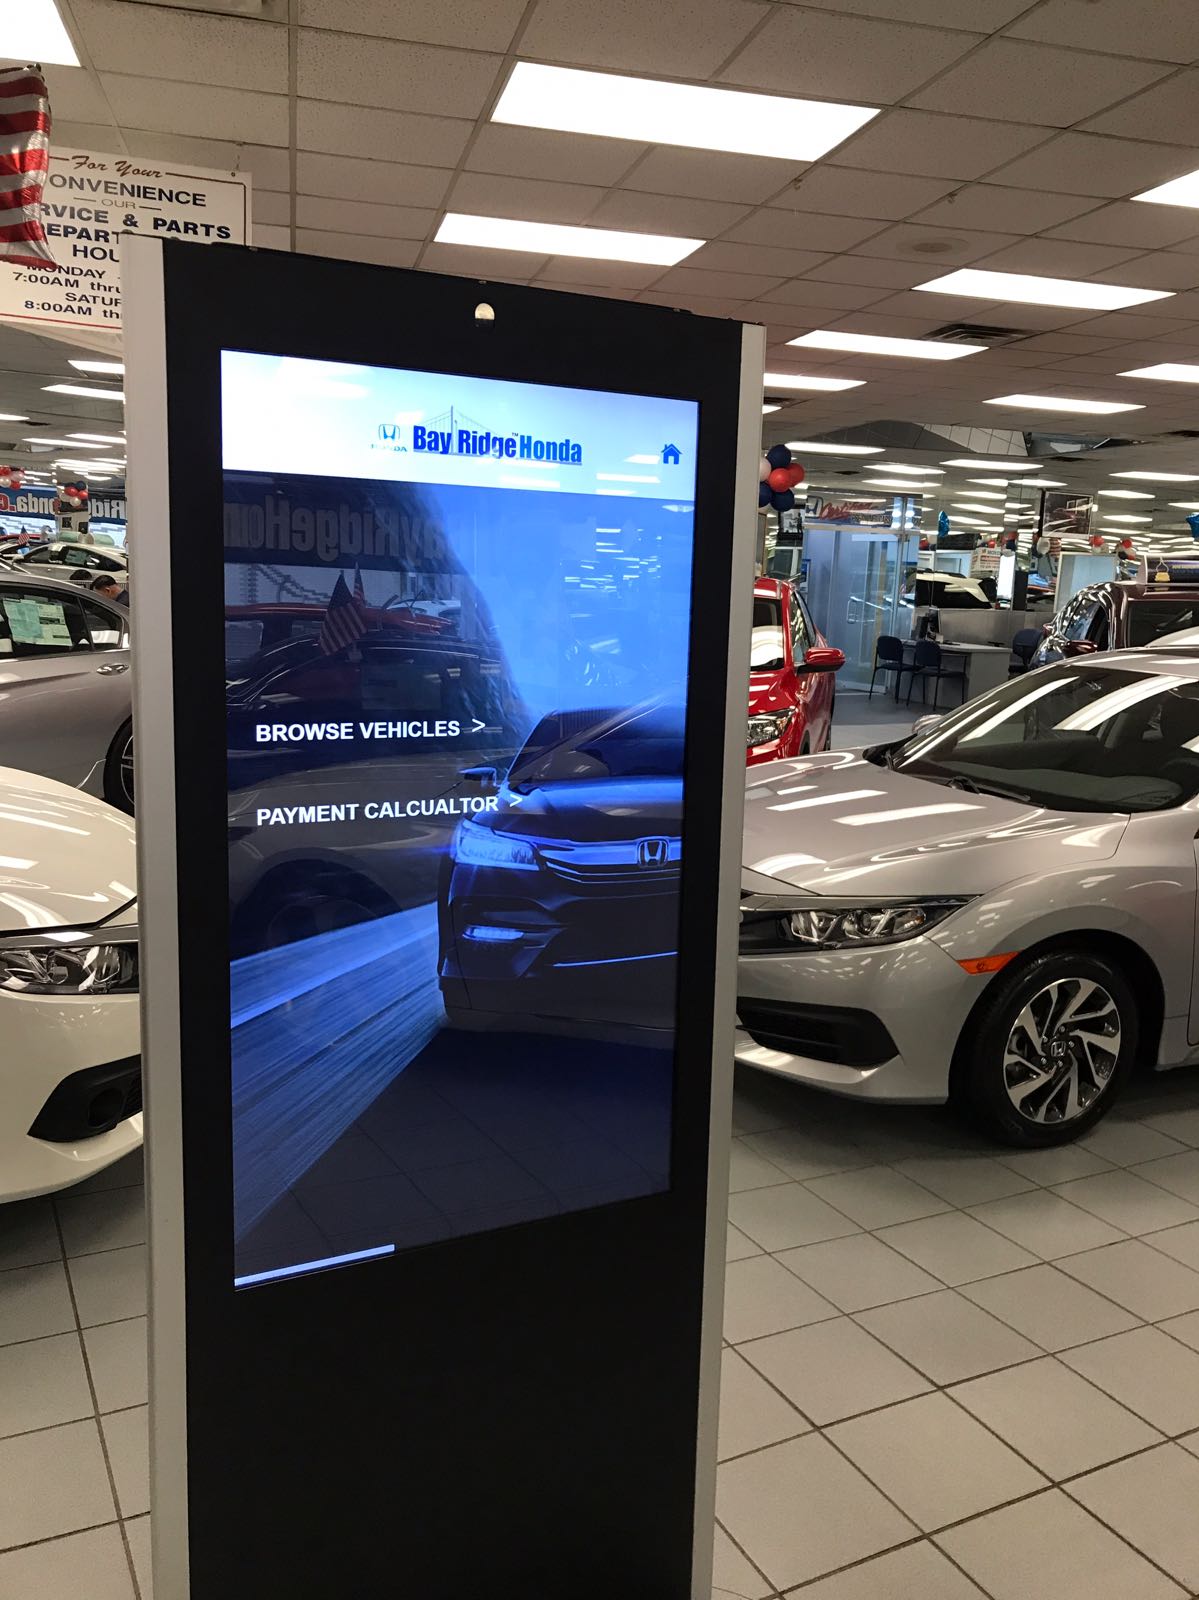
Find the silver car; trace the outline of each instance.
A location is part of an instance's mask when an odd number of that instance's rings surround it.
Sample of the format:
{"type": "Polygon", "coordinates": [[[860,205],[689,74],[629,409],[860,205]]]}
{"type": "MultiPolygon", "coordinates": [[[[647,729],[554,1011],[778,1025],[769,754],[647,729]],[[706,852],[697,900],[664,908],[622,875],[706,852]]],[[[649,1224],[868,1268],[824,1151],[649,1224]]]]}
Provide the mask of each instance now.
{"type": "Polygon", "coordinates": [[[87,791],[130,813],[133,809],[133,758],[128,611],[70,583],[16,571],[0,570],[0,752],[6,766],[39,774],[87,791]]]}
{"type": "Polygon", "coordinates": [[[1199,806],[1199,650],[1110,653],[1071,661],[1011,681],[897,743],[750,768],[747,783],[737,1041],[738,1060],[842,1094],[872,1101],[957,1102],[1006,1142],[1027,1147],[1063,1143],[1104,1116],[1138,1063],[1159,1069],[1199,1061],[1199,960],[1196,949],[1199,806]]]}

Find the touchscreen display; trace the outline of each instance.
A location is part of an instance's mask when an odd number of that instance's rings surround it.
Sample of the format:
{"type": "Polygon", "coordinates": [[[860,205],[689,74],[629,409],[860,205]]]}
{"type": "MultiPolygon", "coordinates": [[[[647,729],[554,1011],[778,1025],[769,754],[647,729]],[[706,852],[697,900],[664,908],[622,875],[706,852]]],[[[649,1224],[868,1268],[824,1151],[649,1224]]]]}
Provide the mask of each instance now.
{"type": "Polygon", "coordinates": [[[241,1287],[660,1191],[669,1186],[683,804],[683,767],[698,406],[688,401],[225,351],[222,358],[235,1282],[241,1287]]]}

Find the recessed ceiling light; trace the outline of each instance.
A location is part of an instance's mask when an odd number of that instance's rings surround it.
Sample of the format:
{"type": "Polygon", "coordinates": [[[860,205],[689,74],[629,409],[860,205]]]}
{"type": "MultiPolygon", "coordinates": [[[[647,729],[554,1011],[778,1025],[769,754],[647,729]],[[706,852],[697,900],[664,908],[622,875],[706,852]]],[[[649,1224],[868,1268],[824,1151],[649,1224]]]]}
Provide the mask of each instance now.
{"type": "MultiPolygon", "coordinates": [[[[67,436],[72,442],[82,442],[106,445],[124,445],[126,441],[124,436],[108,435],[98,435],[90,433],[73,433],[67,436]]],[[[651,459],[656,461],[656,457],[651,459]]]]}
{"type": "Polygon", "coordinates": [[[491,116],[493,122],[798,161],[815,161],[879,114],[874,108],[575,69],[517,61],[491,116]]]}
{"type": "Polygon", "coordinates": [[[944,469],[937,467],[918,466],[894,462],[877,462],[872,465],[872,470],[884,470],[899,474],[926,476],[944,476],[944,469]]]}
{"type": "Polygon", "coordinates": [[[810,376],[772,372],[764,373],[764,388],[768,390],[775,389],[792,389],[837,392],[864,385],[864,380],[810,376]]]}
{"type": "Polygon", "coordinates": [[[1199,481],[1199,474],[1179,474],[1137,470],[1112,473],[1113,478],[1169,483],[1179,483],[1199,481]]]}
{"type": "Polygon", "coordinates": [[[25,415],[0,413],[0,422],[12,422],[27,423],[30,419],[25,415]]]}
{"type": "Polygon", "coordinates": [[[1108,489],[1098,489],[1097,493],[1101,496],[1133,500],[1151,500],[1156,497],[1151,493],[1146,491],[1135,491],[1124,489],[1108,489]]]}
{"type": "Polygon", "coordinates": [[[1171,507],[1190,511],[1199,510],[1199,501],[1195,502],[1168,502],[1171,507]]]}
{"type": "Polygon", "coordinates": [[[1196,170],[1137,195],[1130,197],[1136,201],[1185,207],[1199,207],[1199,170],[1196,170]]]}
{"type": "MultiPolygon", "coordinates": [[[[1006,500],[1006,493],[1001,490],[979,489],[971,495],[975,499],[991,499],[1006,500]]],[[[998,480],[966,480],[970,483],[993,482],[998,480]]]]}
{"type": "Polygon", "coordinates": [[[96,374],[117,375],[123,375],[125,371],[124,363],[119,361],[92,359],[81,359],[71,358],[69,364],[77,370],[96,374]]]}
{"type": "Polygon", "coordinates": [[[770,414],[782,408],[780,404],[775,404],[767,403],[762,405],[762,414],[770,414]]]}
{"type": "Polygon", "coordinates": [[[799,440],[786,442],[787,448],[813,454],[848,455],[871,455],[885,453],[884,447],[874,447],[850,444],[839,444],[799,440]]]}
{"type": "Polygon", "coordinates": [[[1111,311],[1172,296],[1172,291],[1141,289],[1123,286],[1024,274],[966,268],[913,287],[923,292],[950,294],[996,301],[1111,311]]]}
{"type": "Polygon", "coordinates": [[[983,458],[957,458],[943,461],[942,466],[1001,472],[1034,472],[1038,470],[1038,463],[1001,460],[997,459],[993,461],[983,458]]]}
{"type": "Polygon", "coordinates": [[[1108,523],[1141,523],[1152,522],[1152,516],[1139,514],[1118,514],[1104,513],[1108,523]]]}
{"type": "Polygon", "coordinates": [[[1095,414],[1111,414],[1145,408],[1143,404],[1087,400],[1017,393],[989,399],[983,403],[1015,408],[1036,409],[1062,413],[1095,414]]]}
{"type": "Polygon", "coordinates": [[[985,485],[989,488],[995,485],[1007,485],[1009,481],[1005,478],[995,477],[989,477],[985,478],[969,478],[965,481],[969,484],[980,485],[985,485]]]}
{"type": "Polygon", "coordinates": [[[671,266],[693,253],[705,240],[669,236],[447,212],[435,235],[436,242],[547,255],[577,257],[671,266]]]}
{"type": "Polygon", "coordinates": [[[79,67],[78,57],[53,0],[22,0],[22,5],[6,8],[6,28],[5,39],[6,55],[12,60],[79,67]]]}
{"type": "Polygon", "coordinates": [[[937,488],[922,486],[909,479],[895,478],[871,478],[863,481],[872,487],[888,488],[899,490],[907,494],[925,496],[940,493],[937,488]]]}
{"type": "Polygon", "coordinates": [[[86,398],[110,400],[124,403],[124,392],[119,389],[110,389],[65,383],[60,383],[43,386],[43,392],[57,393],[86,398]]]}
{"type": "Polygon", "coordinates": [[[827,349],[858,353],[946,361],[958,359],[976,353],[982,353],[988,347],[969,344],[948,344],[933,340],[912,339],[855,333],[833,330],[817,330],[788,341],[790,347],[827,349]]]}
{"type": "Polygon", "coordinates": [[[1031,486],[1041,488],[1065,488],[1068,484],[1063,480],[1054,480],[1041,477],[1033,477],[1020,480],[1022,486],[1031,486]]]}

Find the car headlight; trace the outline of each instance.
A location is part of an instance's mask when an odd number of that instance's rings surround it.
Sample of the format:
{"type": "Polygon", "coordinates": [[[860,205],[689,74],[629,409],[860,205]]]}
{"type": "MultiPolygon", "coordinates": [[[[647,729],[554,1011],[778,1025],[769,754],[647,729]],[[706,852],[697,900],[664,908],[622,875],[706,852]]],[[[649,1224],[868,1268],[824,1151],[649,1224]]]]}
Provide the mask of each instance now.
{"type": "Polygon", "coordinates": [[[538,870],[538,861],[532,845],[522,838],[493,830],[465,820],[459,826],[454,838],[452,850],[455,861],[464,865],[524,870],[538,870]]]}
{"type": "Polygon", "coordinates": [[[779,952],[800,953],[808,951],[890,945],[924,934],[968,903],[969,897],[940,897],[885,901],[847,906],[812,900],[799,900],[779,906],[742,909],[740,946],[743,953],[779,952]]]}
{"type": "Polygon", "coordinates": [[[138,990],[138,948],[136,940],[124,942],[60,945],[45,941],[0,945],[0,992],[25,994],[93,997],[98,995],[133,994],[138,990]]]}
{"type": "Polygon", "coordinates": [[[792,707],[777,711],[754,713],[749,716],[747,722],[747,747],[755,747],[782,738],[795,716],[795,708],[792,707]]]}

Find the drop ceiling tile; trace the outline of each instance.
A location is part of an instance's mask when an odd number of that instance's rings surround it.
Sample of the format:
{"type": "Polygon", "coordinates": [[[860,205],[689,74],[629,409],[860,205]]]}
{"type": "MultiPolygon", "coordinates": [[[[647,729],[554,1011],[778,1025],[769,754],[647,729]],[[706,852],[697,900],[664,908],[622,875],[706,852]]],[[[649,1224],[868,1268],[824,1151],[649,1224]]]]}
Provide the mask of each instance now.
{"type": "Polygon", "coordinates": [[[252,242],[256,247],[289,251],[291,247],[291,236],[289,227],[266,225],[254,222],[252,226],[252,242]]]}
{"type": "Polygon", "coordinates": [[[463,172],[455,179],[447,204],[448,209],[465,213],[569,224],[581,223],[589,219],[604,192],[599,187],[463,172]]]}
{"type": "MultiPolygon", "coordinates": [[[[909,104],[927,109],[1039,125],[1067,127],[1156,82],[1171,69],[1165,66],[1008,39],[992,39],[911,99],[909,104]]],[[[1089,40],[1089,27],[1080,41],[1089,40]]]]}
{"type": "Polygon", "coordinates": [[[952,230],[957,228],[996,229],[1012,234],[1030,235],[1091,210],[1095,203],[1092,198],[1007,187],[988,183],[968,185],[918,214],[911,220],[952,230]]]}
{"type": "Polygon", "coordinates": [[[464,44],[479,50],[506,52],[525,8],[525,0],[488,0],[485,6],[474,0],[404,0],[399,6],[392,0],[354,0],[351,7],[342,0],[299,0],[299,22],[301,26],[372,35],[414,42],[460,47],[464,44]]]}
{"type": "MultiPolygon", "coordinates": [[[[287,29],[280,24],[142,4],[130,5],[114,0],[77,0],[72,9],[93,65],[100,73],[134,71],[157,77],[279,94],[287,94],[287,29]]],[[[122,120],[126,112],[119,101],[113,102],[122,120]]]]}
{"type": "Polygon", "coordinates": [[[367,203],[359,201],[301,195],[297,199],[297,226],[306,230],[343,231],[366,237],[384,237],[422,241],[430,234],[437,212],[433,209],[367,203]]]}
{"type": "Polygon", "coordinates": [[[977,45],[977,36],[962,32],[949,32],[872,18],[806,11],[780,6],[768,22],[719,75],[723,81],[756,89],[798,92],[797,78],[818,88],[821,96],[860,104],[894,104],[977,45]]]}
{"type": "Polygon", "coordinates": [[[210,137],[215,128],[227,139],[265,145],[286,145],[288,138],[288,104],[285,96],[252,93],[242,90],[142,77],[131,77],[104,72],[100,81],[113,104],[119,106],[123,125],[176,134],[210,137]]]}
{"type": "Polygon", "coordinates": [[[774,276],[735,271],[706,271],[683,264],[666,271],[655,287],[665,294],[681,294],[689,297],[753,299],[777,286],[781,279],[781,275],[774,276]]]}
{"type": "Polygon", "coordinates": [[[416,241],[393,238],[357,235],[340,231],[324,231],[301,229],[297,231],[297,250],[303,253],[334,257],[338,259],[363,261],[388,266],[413,267],[421,247],[416,241]]]}
{"type": "Polygon", "coordinates": [[[634,231],[657,232],[697,238],[712,238],[722,233],[730,224],[749,215],[750,207],[729,202],[672,196],[620,189],[610,190],[590,219],[594,225],[634,231]]]}
{"type": "Polygon", "coordinates": [[[1196,98],[1199,94],[1199,71],[1182,72],[1086,122],[1081,130],[1135,139],[1178,144],[1180,131],[1187,130],[1193,120],[1196,98]]]}
{"type": "Polygon", "coordinates": [[[1072,220],[1047,229],[1047,237],[1073,239],[1109,245],[1124,245],[1145,251],[1156,250],[1195,238],[1199,231],[1199,213],[1187,208],[1117,201],[1102,206],[1072,220]]]}
{"type": "Polygon", "coordinates": [[[444,200],[452,175],[445,167],[412,166],[385,160],[368,160],[339,155],[327,155],[301,150],[297,156],[296,186],[298,194],[395,205],[438,207],[444,200]]]}
{"type": "MultiPolygon", "coordinates": [[[[977,179],[1010,161],[1044,139],[1044,130],[1007,123],[914,110],[896,109],[866,127],[827,159],[836,165],[936,178],[977,179]]],[[[1004,175],[1003,182],[1021,183],[1004,175]]]]}
{"type": "Polygon", "coordinates": [[[656,0],[650,5],[641,0],[541,0],[520,42],[520,55],[576,66],[666,74],[672,77],[706,77],[714,72],[768,13],[769,7],[754,0],[656,0]]]}
{"type": "MultiPolygon", "coordinates": [[[[289,162],[287,150],[277,147],[250,145],[237,145],[238,157],[232,170],[251,173],[254,193],[261,189],[274,190],[288,190],[290,186],[289,162]]],[[[143,154],[135,142],[148,137],[128,130],[127,135],[131,149],[143,154]]],[[[184,147],[189,141],[169,139],[166,155],[173,146],[184,147]]],[[[191,159],[181,153],[171,158],[187,161],[191,159]]],[[[211,163],[198,162],[202,165],[211,163]]]]}
{"type": "Polygon", "coordinates": [[[1196,164],[1196,150],[1178,145],[1168,146],[1067,131],[1036,150],[1003,166],[995,176],[1001,183],[1048,188],[1085,195],[1119,198],[1141,191],[1193,170],[1196,164]]]}
{"type": "Polygon", "coordinates": [[[747,302],[737,297],[724,298],[707,296],[683,295],[667,290],[649,290],[636,297],[643,302],[692,311],[698,315],[741,320],[753,320],[752,316],[745,316],[747,302]]]}
{"type": "Polygon", "coordinates": [[[103,151],[124,154],[124,145],[119,131],[114,124],[85,123],[61,119],[55,116],[53,128],[53,142],[56,147],[103,151]]]}
{"type": "MultiPolygon", "coordinates": [[[[927,336],[947,319],[934,313],[923,316],[900,316],[882,313],[878,305],[867,310],[847,312],[829,320],[826,325],[838,331],[919,339],[927,336]]],[[[888,363],[897,358],[881,358],[888,363]]]]}
{"type": "Polygon", "coordinates": [[[61,120],[84,122],[107,123],[112,121],[113,113],[95,74],[74,68],[46,66],[43,71],[49,90],[54,121],[55,143],[60,143],[58,132],[61,120]]]}
{"type": "Polygon", "coordinates": [[[1004,271],[1070,278],[1081,278],[1130,260],[1140,253],[1136,246],[1124,248],[1039,237],[1021,240],[987,256],[983,264],[988,271],[1004,271]]]}
{"type": "Polygon", "coordinates": [[[828,260],[830,253],[814,250],[794,249],[773,245],[761,245],[719,241],[704,246],[687,259],[687,267],[757,273],[780,276],[796,276],[828,260]]]}
{"type": "Polygon", "coordinates": [[[489,123],[480,128],[465,164],[469,170],[523,177],[608,185],[615,184],[648,147],[632,141],[489,123]]]}
{"type": "Polygon", "coordinates": [[[657,145],[624,181],[624,188],[750,204],[760,204],[792,182],[805,164],[768,158],[657,145]]]}
{"type": "Polygon", "coordinates": [[[547,257],[524,252],[507,251],[456,245],[429,243],[418,258],[422,269],[497,281],[526,282],[540,274],[547,264],[547,257]]]}
{"type": "MultiPolygon", "coordinates": [[[[1077,333],[1121,340],[1153,340],[1161,338],[1179,338],[1193,325],[1182,317],[1170,318],[1158,318],[1131,312],[1110,312],[1075,325],[1072,330],[1077,333]]],[[[1178,296],[1161,304],[1176,308],[1189,297],[1178,296]]],[[[1191,316],[1199,315],[1191,305],[1191,316]]],[[[1169,359],[1159,354],[1156,359],[1169,359]]],[[[1194,301],[1199,303],[1199,294],[1194,301]]]]}
{"type": "Polygon", "coordinates": [[[876,286],[865,286],[819,281],[807,276],[778,286],[761,297],[765,302],[790,306],[795,305],[813,308],[825,308],[823,314],[827,315],[829,308],[842,310],[859,309],[885,299],[890,291],[876,286]]]}
{"type": "Polygon", "coordinates": [[[254,229],[259,224],[268,225],[289,226],[291,218],[291,203],[289,194],[273,191],[266,191],[252,195],[252,216],[254,229]]]}
{"type": "Polygon", "coordinates": [[[354,121],[345,108],[365,105],[397,110],[438,114],[451,107],[457,115],[474,117],[480,113],[494,85],[503,57],[462,49],[450,49],[303,29],[298,34],[298,92],[302,97],[338,102],[348,123],[354,121]]]}
{"type": "Polygon", "coordinates": [[[881,289],[909,288],[933,275],[927,263],[898,261],[869,257],[855,253],[841,256],[814,269],[807,277],[818,280],[862,286],[877,286],[881,289]]]}
{"type": "Polygon", "coordinates": [[[1190,0],[1068,0],[1047,0],[1011,26],[1012,35],[1068,46],[1077,45],[1084,29],[1088,49],[1124,57],[1191,63],[1199,56],[1199,8],[1190,0]]]}
{"type": "Polygon", "coordinates": [[[422,165],[456,167],[472,131],[473,123],[463,118],[400,112],[356,106],[352,116],[347,115],[345,107],[335,102],[300,98],[297,104],[297,143],[299,149],[388,160],[403,160],[422,165]]]}
{"type": "MultiPolygon", "coordinates": [[[[988,35],[999,29],[1027,8],[1028,0],[852,0],[853,12],[866,16],[970,30],[988,35]]],[[[843,10],[847,0],[803,0],[812,9],[843,10]]]]}
{"type": "Polygon", "coordinates": [[[854,170],[822,164],[809,169],[798,182],[772,201],[774,208],[792,207],[802,213],[811,212],[868,219],[895,220],[907,217],[947,195],[956,186],[949,181],[894,174],[886,171],[854,170]]]}
{"type": "Polygon", "coordinates": [[[769,207],[760,209],[728,230],[726,236],[730,241],[835,252],[852,248],[879,231],[886,225],[874,219],[856,219],[769,207]]]}
{"type": "Polygon", "coordinates": [[[1092,275],[1097,281],[1134,283],[1140,287],[1169,290],[1175,293],[1199,288],[1199,256],[1167,251],[1154,251],[1138,257],[1120,267],[1103,270],[1092,275]]]}
{"type": "Polygon", "coordinates": [[[892,295],[874,303],[870,310],[875,314],[927,319],[931,317],[934,327],[955,321],[965,321],[990,324],[1004,321],[997,306],[969,297],[923,293],[913,289],[892,295]]]}
{"type": "Polygon", "coordinates": [[[1103,351],[1117,348],[1116,342],[1112,339],[1062,332],[1035,334],[1021,345],[1021,349],[1065,356],[1075,356],[1097,354],[1103,351]]]}
{"type": "Polygon", "coordinates": [[[941,229],[904,222],[895,225],[857,246],[855,255],[911,260],[924,270],[924,280],[939,276],[961,265],[990,255],[1003,247],[1021,242],[1014,235],[995,232],[974,232],[964,229],[941,229]]]}
{"type": "Polygon", "coordinates": [[[251,171],[255,189],[287,190],[289,186],[289,167],[286,150],[280,147],[249,146],[213,139],[192,138],[125,128],[124,133],[130,159],[160,163],[177,163],[223,171],[251,171]],[[282,177],[282,181],[262,182],[245,156],[252,149],[271,177],[282,177]]]}
{"type": "Polygon", "coordinates": [[[601,261],[572,257],[556,257],[549,260],[539,280],[543,283],[559,285],[600,286],[630,294],[651,287],[662,276],[663,270],[660,265],[601,261]]]}

